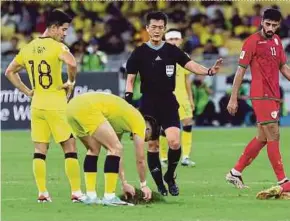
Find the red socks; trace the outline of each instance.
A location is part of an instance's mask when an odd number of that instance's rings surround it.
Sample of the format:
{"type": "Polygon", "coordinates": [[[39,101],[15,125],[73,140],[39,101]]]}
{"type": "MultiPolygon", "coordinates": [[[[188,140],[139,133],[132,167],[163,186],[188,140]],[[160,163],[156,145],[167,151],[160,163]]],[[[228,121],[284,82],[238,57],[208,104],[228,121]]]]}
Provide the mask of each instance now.
{"type": "Polygon", "coordinates": [[[242,172],[246,166],[250,165],[250,164],[257,156],[262,148],[265,146],[266,142],[262,142],[260,141],[255,137],[254,139],[250,141],[250,142],[246,147],[242,155],[239,159],[234,168],[236,170],[240,172],[242,172]]]}
{"type": "Polygon", "coordinates": [[[290,192],[290,181],[287,182],[281,185],[282,189],[283,187],[283,192],[290,192]]]}
{"type": "Polygon", "coordinates": [[[286,177],[285,174],[284,170],[281,156],[279,146],[279,141],[268,141],[267,144],[267,149],[268,157],[271,163],[273,169],[276,175],[278,181],[280,181],[284,179],[286,177]]]}

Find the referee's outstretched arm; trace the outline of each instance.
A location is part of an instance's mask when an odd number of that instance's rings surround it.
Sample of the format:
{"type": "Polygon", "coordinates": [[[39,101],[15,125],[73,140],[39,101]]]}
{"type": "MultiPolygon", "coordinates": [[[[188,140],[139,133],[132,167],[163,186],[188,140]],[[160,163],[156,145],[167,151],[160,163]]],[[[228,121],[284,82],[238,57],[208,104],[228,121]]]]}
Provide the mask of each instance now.
{"type": "Polygon", "coordinates": [[[201,75],[210,75],[210,76],[214,75],[218,72],[223,61],[222,57],[221,59],[220,57],[211,68],[207,68],[191,60],[192,61],[187,62],[185,66],[183,67],[185,68],[193,73],[201,75]]]}

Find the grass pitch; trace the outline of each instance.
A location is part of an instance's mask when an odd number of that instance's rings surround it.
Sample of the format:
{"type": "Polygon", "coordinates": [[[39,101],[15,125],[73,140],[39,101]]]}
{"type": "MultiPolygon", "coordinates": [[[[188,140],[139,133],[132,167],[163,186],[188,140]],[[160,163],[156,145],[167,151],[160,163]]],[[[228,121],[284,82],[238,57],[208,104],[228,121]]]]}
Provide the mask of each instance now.
{"type": "MultiPolygon", "coordinates": [[[[37,192],[32,173],[32,161],[33,149],[29,131],[6,131],[2,132],[1,150],[2,168],[1,180],[2,192],[1,200],[2,208],[1,216],[3,221],[91,221],[95,220],[108,221],[189,221],[197,220],[202,221],[233,220],[290,220],[290,201],[275,200],[261,201],[255,199],[255,194],[262,189],[267,188],[275,184],[275,177],[267,157],[265,149],[255,161],[244,173],[244,182],[251,187],[246,190],[238,190],[225,183],[225,175],[234,164],[242,152],[243,148],[255,133],[255,128],[225,129],[202,129],[193,131],[193,149],[192,158],[198,165],[194,168],[185,168],[180,166],[177,171],[178,175],[177,181],[180,189],[180,196],[176,197],[168,196],[164,203],[141,205],[133,207],[116,207],[90,206],[71,203],[69,187],[64,171],[64,156],[60,147],[55,144],[51,144],[47,158],[48,188],[54,202],[47,204],[40,204],[36,202],[37,192]]],[[[133,144],[126,136],[123,142],[125,150],[125,165],[127,180],[135,186],[139,186],[138,178],[135,165],[133,144]]],[[[286,171],[290,175],[290,128],[281,128],[281,150],[286,171]]],[[[103,172],[104,152],[102,152],[98,165],[98,195],[103,196],[103,172]]],[[[78,142],[79,157],[81,165],[85,154],[84,147],[78,142]]],[[[148,172],[148,181],[151,188],[157,190],[152,180],[148,172]]],[[[117,194],[121,194],[120,186],[117,194]]]]}

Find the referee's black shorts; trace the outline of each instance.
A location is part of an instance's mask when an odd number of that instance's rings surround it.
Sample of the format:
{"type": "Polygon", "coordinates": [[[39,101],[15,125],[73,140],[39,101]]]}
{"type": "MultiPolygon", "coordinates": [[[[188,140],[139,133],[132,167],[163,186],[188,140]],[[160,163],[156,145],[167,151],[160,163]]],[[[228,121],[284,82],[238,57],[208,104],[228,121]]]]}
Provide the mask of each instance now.
{"type": "Polygon", "coordinates": [[[180,128],[180,120],[178,111],[179,105],[174,94],[172,93],[168,93],[170,94],[153,94],[155,95],[149,94],[143,94],[140,103],[140,109],[139,109],[143,116],[147,115],[153,117],[161,127],[165,130],[170,127],[176,127],[180,128]]]}

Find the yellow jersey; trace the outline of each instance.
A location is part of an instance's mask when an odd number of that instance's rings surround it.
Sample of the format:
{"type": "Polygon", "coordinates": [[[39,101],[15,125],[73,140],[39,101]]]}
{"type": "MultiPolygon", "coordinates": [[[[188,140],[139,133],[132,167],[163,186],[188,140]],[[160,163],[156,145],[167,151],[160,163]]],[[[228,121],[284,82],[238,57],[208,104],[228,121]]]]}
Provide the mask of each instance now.
{"type": "Polygon", "coordinates": [[[64,90],[59,90],[59,87],[63,84],[62,77],[62,61],[58,58],[63,52],[69,50],[63,43],[56,41],[49,37],[41,37],[32,41],[27,45],[21,49],[15,59],[18,64],[24,66],[29,76],[30,82],[34,92],[32,99],[31,107],[39,109],[48,110],[65,110],[67,102],[66,94],[64,90]]]}
{"type": "Polygon", "coordinates": [[[180,103],[180,101],[184,100],[188,100],[188,96],[186,88],[186,75],[191,74],[191,72],[190,72],[184,68],[177,64],[176,65],[176,84],[175,88],[174,93],[176,96],[178,102],[180,103]]]}
{"type": "MultiPolygon", "coordinates": [[[[143,139],[145,139],[145,135],[146,127],[145,121],[143,117],[139,111],[131,105],[127,103],[124,99],[112,94],[103,93],[99,92],[90,92],[79,95],[75,97],[70,101],[69,106],[79,110],[73,110],[76,112],[84,113],[90,110],[95,111],[100,111],[103,115],[109,122],[112,126],[114,130],[117,134],[121,134],[125,132],[130,132],[134,133],[138,135],[143,139]]],[[[83,113],[82,116],[87,117],[83,113]]]]}

